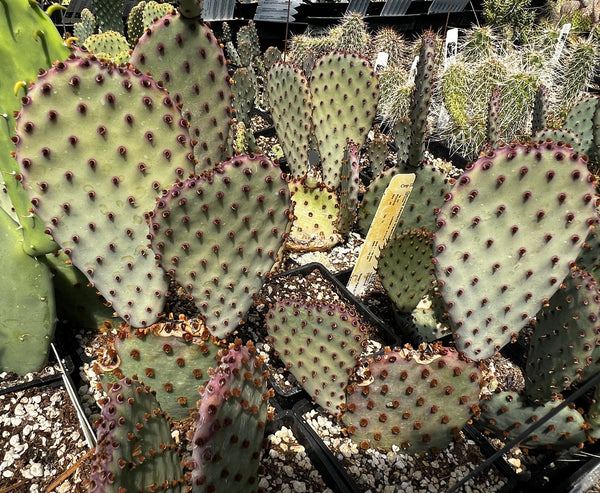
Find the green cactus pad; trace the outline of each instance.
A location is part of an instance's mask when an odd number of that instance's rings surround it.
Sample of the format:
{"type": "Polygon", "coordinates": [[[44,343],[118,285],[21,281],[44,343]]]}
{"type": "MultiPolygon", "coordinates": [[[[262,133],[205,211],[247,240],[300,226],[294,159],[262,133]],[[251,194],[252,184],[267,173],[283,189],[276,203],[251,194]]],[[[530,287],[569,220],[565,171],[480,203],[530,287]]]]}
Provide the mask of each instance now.
{"type": "Polygon", "coordinates": [[[85,41],[83,47],[97,55],[100,59],[101,55],[113,61],[117,60],[122,61],[124,57],[127,60],[129,56],[129,45],[127,40],[121,33],[113,31],[107,31],[102,33],[89,36],[85,41]]]}
{"type": "Polygon", "coordinates": [[[596,149],[597,145],[594,139],[595,127],[594,123],[595,117],[599,109],[599,103],[600,99],[596,96],[590,94],[586,94],[570,109],[565,118],[563,128],[572,131],[580,138],[583,151],[583,154],[591,157],[597,154],[596,149]]]}
{"type": "Polygon", "coordinates": [[[81,10],[80,18],[80,22],[75,23],[73,26],[73,35],[79,40],[79,44],[83,44],[86,40],[89,37],[95,33],[97,29],[97,22],[96,18],[92,12],[89,9],[85,8],[81,10]]]}
{"type": "Polygon", "coordinates": [[[287,185],[279,168],[261,155],[238,156],[221,164],[211,173],[178,182],[158,202],[151,219],[152,247],[157,253],[157,259],[170,276],[176,279],[193,298],[206,322],[207,327],[216,337],[223,337],[236,329],[263,283],[263,275],[271,269],[286,236],[290,205],[287,185]]]}
{"type": "Polygon", "coordinates": [[[565,278],[564,287],[556,292],[549,301],[549,306],[545,307],[537,314],[527,359],[525,389],[528,396],[536,401],[550,400],[553,394],[561,392],[580,379],[585,367],[593,363],[592,353],[599,342],[600,324],[599,320],[600,308],[600,292],[596,282],[587,272],[577,269],[570,272],[565,278]]]}
{"type": "Polygon", "coordinates": [[[392,237],[381,250],[377,266],[377,272],[384,288],[398,310],[402,312],[410,312],[416,307],[421,299],[433,286],[435,279],[432,262],[433,250],[433,233],[424,229],[405,230],[392,237]]]}
{"type": "Polygon", "coordinates": [[[44,232],[45,227],[38,217],[30,211],[31,205],[18,180],[18,165],[11,156],[14,146],[10,139],[15,136],[15,120],[14,113],[21,109],[21,98],[25,95],[23,90],[15,91],[15,85],[20,82],[25,90],[36,78],[40,69],[48,69],[55,61],[67,59],[70,52],[50,18],[44,12],[38,3],[26,0],[0,0],[0,58],[3,62],[0,74],[0,170],[5,186],[22,229],[22,247],[29,255],[43,255],[59,248],[44,232]]]}
{"type": "Polygon", "coordinates": [[[590,228],[597,220],[593,182],[585,161],[569,148],[547,142],[539,145],[514,144],[502,147],[481,157],[457,180],[439,214],[434,253],[440,291],[448,306],[457,347],[470,358],[485,358],[491,356],[515,337],[557,290],[577,257],[590,228]]]}
{"type": "Polygon", "coordinates": [[[109,384],[106,397],[101,404],[101,417],[97,424],[98,443],[93,457],[92,470],[89,480],[89,492],[94,493],[119,493],[123,491],[149,492],[162,491],[173,493],[184,493],[186,489],[183,467],[180,463],[166,414],[160,409],[153,392],[139,383],[136,379],[124,378],[116,383],[109,384]]]}
{"type": "Polygon", "coordinates": [[[385,354],[369,360],[370,380],[359,384],[353,383],[348,386],[347,401],[342,419],[352,440],[360,444],[363,449],[371,447],[390,448],[395,445],[410,453],[418,453],[443,450],[457,436],[461,428],[473,417],[479,414],[478,402],[482,383],[482,372],[477,365],[461,357],[455,350],[439,346],[421,345],[417,351],[409,347],[393,351],[387,348],[385,354]]]}
{"type": "Polygon", "coordinates": [[[339,219],[339,203],[338,196],[323,184],[306,183],[312,181],[312,177],[309,173],[308,179],[289,181],[289,186],[294,213],[294,219],[291,231],[286,243],[286,248],[296,251],[324,251],[329,250],[343,239],[336,226],[339,219]]]}
{"type": "Polygon", "coordinates": [[[127,38],[132,47],[134,46],[143,33],[145,28],[144,21],[144,16],[145,8],[147,4],[145,0],[141,0],[131,8],[127,21],[127,38]]]}
{"type": "Polygon", "coordinates": [[[151,26],[138,41],[131,55],[130,63],[144,73],[148,72],[168,90],[174,100],[181,105],[183,114],[190,125],[190,134],[195,143],[194,149],[198,163],[196,167],[197,173],[213,168],[216,164],[231,155],[230,123],[232,115],[231,103],[232,97],[226,61],[221,46],[209,27],[196,18],[188,19],[178,14],[168,14],[151,26]]]}
{"type": "Polygon", "coordinates": [[[209,368],[216,366],[216,356],[219,349],[206,330],[203,335],[192,340],[192,335],[188,331],[175,335],[169,335],[171,331],[152,326],[150,330],[139,330],[134,333],[121,333],[116,340],[115,346],[120,362],[117,372],[121,376],[136,377],[155,392],[160,407],[174,420],[180,420],[189,417],[190,410],[195,409],[198,398],[198,387],[205,384],[209,378],[209,368]]]}
{"type": "Polygon", "coordinates": [[[366,335],[357,315],[351,308],[325,303],[304,303],[296,300],[284,299],[276,302],[270,309],[266,317],[269,340],[284,363],[316,403],[331,413],[338,413],[346,399],[344,391],[350,375],[357,364],[364,345],[366,345],[366,335]]]}
{"type": "Polygon", "coordinates": [[[168,14],[172,13],[174,9],[171,3],[161,3],[154,1],[148,1],[143,10],[143,15],[142,19],[143,27],[141,32],[138,37],[138,39],[141,37],[145,29],[150,27],[156,21],[163,18],[168,14]]]}
{"type": "Polygon", "coordinates": [[[0,269],[3,288],[0,316],[2,320],[0,327],[0,372],[7,371],[24,374],[42,369],[47,360],[50,345],[52,341],[56,324],[55,297],[49,268],[37,259],[26,254],[21,247],[22,235],[17,224],[8,215],[4,210],[0,209],[0,236],[5,254],[1,256],[0,269]]]}
{"type": "Polygon", "coordinates": [[[549,89],[545,85],[540,85],[537,90],[535,95],[533,107],[531,129],[532,133],[535,134],[540,131],[546,129],[548,125],[549,93],[549,89]]]}
{"type": "Polygon", "coordinates": [[[201,392],[201,399],[198,409],[198,418],[193,439],[192,463],[194,467],[191,477],[193,492],[227,491],[258,492],[258,468],[267,417],[267,403],[273,392],[267,390],[267,375],[262,371],[263,360],[255,354],[255,347],[250,343],[244,347],[239,340],[228,349],[221,352],[218,364],[210,380],[201,392]]]}
{"type": "Polygon", "coordinates": [[[270,104],[276,130],[280,138],[280,142],[289,165],[292,179],[302,179],[308,173],[310,136],[313,131],[312,116],[312,100],[307,80],[300,69],[292,65],[278,62],[269,70],[265,90],[268,95],[268,100],[270,104]]]}
{"type": "MultiPolygon", "coordinates": [[[[533,406],[528,404],[525,397],[515,392],[505,392],[496,393],[489,399],[484,401],[480,404],[482,413],[479,420],[475,421],[476,425],[487,433],[502,439],[511,440],[522,434],[524,430],[564,401],[558,397],[542,405],[533,406]]],[[[587,427],[581,413],[573,407],[567,406],[519,444],[525,448],[535,448],[542,447],[556,449],[562,449],[581,444],[587,440],[586,431],[587,427]]]]}
{"type": "Polygon", "coordinates": [[[147,326],[155,321],[163,305],[168,282],[147,246],[147,213],[154,208],[156,196],[176,179],[186,177],[192,170],[191,151],[185,125],[174,102],[152,79],[123,67],[116,69],[91,59],[70,59],[42,75],[31,89],[17,123],[17,160],[21,168],[25,187],[37,212],[63,250],[111,304],[119,315],[134,326],[147,326]]]}
{"type": "Polygon", "coordinates": [[[238,122],[242,122],[248,126],[250,125],[250,121],[251,111],[254,106],[254,102],[256,95],[256,89],[254,85],[253,80],[248,70],[244,67],[240,67],[234,72],[233,77],[232,92],[234,96],[233,105],[238,122]]]}
{"type": "Polygon", "coordinates": [[[573,148],[574,151],[585,155],[585,150],[580,137],[571,130],[566,129],[543,129],[535,133],[531,140],[542,143],[548,140],[558,143],[566,144],[573,148]]]}
{"type": "Polygon", "coordinates": [[[386,140],[379,136],[376,136],[369,144],[367,152],[369,163],[373,176],[377,176],[384,170],[388,154],[388,145],[386,140]]]}
{"type": "Polygon", "coordinates": [[[351,141],[360,146],[364,145],[376,114],[379,91],[376,75],[367,61],[354,53],[332,52],[318,59],[312,72],[310,83],[313,105],[312,117],[314,124],[314,133],[317,140],[323,171],[323,181],[330,188],[337,189],[341,179],[341,165],[347,141],[351,141]]]}

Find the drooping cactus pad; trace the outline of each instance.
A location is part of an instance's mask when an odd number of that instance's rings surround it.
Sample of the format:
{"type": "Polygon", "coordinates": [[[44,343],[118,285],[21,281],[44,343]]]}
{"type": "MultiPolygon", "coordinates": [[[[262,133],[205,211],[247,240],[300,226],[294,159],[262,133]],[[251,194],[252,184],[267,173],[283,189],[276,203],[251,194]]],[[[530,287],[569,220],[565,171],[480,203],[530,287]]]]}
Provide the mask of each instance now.
{"type": "Polygon", "coordinates": [[[289,194],[286,183],[279,168],[261,155],[236,157],[219,165],[213,172],[178,182],[158,201],[151,220],[151,243],[163,268],[184,287],[193,298],[206,322],[208,328],[216,337],[223,337],[237,327],[263,282],[263,275],[271,269],[286,235],[289,216],[289,194]]]}
{"type": "Polygon", "coordinates": [[[424,344],[416,351],[409,347],[398,350],[386,349],[385,354],[369,360],[370,381],[358,384],[353,383],[348,386],[348,396],[342,419],[352,440],[360,444],[361,448],[377,447],[390,448],[395,445],[408,452],[417,453],[442,450],[457,436],[460,430],[471,418],[479,413],[478,403],[482,384],[482,372],[477,365],[462,357],[453,349],[424,344]]]}
{"type": "Polygon", "coordinates": [[[548,142],[538,145],[513,145],[501,147],[481,157],[457,180],[439,214],[434,249],[437,275],[441,293],[447,303],[458,348],[472,358],[487,358],[508,343],[530,320],[559,287],[581,249],[589,229],[597,220],[593,182],[585,161],[570,148],[548,142]]]}
{"type": "Polygon", "coordinates": [[[40,76],[26,98],[17,123],[17,157],[26,190],[37,212],[54,238],[77,266],[112,305],[119,315],[136,327],[151,325],[162,308],[167,282],[147,245],[147,213],[154,208],[156,196],[177,179],[187,176],[193,169],[191,150],[186,125],[173,99],[150,78],[123,67],[116,69],[91,59],[69,59],[40,76]]]}

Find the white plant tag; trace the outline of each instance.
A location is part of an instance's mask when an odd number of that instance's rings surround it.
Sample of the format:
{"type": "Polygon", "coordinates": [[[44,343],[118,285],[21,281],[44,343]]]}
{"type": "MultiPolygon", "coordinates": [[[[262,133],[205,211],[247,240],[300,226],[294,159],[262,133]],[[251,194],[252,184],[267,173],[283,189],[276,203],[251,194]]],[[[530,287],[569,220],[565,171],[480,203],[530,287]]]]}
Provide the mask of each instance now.
{"type": "Polygon", "coordinates": [[[407,82],[409,85],[413,83],[416,75],[418,60],[419,62],[419,56],[415,56],[415,57],[411,66],[407,80],[407,82]]]}
{"type": "Polygon", "coordinates": [[[394,176],[384,192],[370,227],[347,285],[348,290],[356,296],[363,294],[372,283],[376,275],[376,269],[380,251],[385,245],[395,229],[412,189],[416,175],[413,173],[408,174],[401,174],[394,176]]]}
{"type": "Polygon", "coordinates": [[[387,66],[389,58],[389,54],[386,52],[379,52],[377,55],[376,60],[374,66],[374,71],[379,74],[385,70],[387,66]]]}
{"type": "Polygon", "coordinates": [[[560,34],[556,44],[554,53],[550,63],[557,63],[562,53],[566,40],[571,28],[571,23],[567,23],[562,26],[560,34]]]}
{"type": "Polygon", "coordinates": [[[458,35],[458,28],[454,28],[448,30],[445,42],[444,61],[444,68],[446,68],[453,64],[456,60],[457,53],[458,35]]]}

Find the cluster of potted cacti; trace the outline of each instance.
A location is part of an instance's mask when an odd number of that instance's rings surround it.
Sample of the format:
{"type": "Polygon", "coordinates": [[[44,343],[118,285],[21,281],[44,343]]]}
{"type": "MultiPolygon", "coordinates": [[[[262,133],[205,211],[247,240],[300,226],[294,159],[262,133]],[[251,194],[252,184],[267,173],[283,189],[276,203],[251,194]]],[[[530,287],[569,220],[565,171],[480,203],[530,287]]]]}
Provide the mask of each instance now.
{"type": "MultiPolygon", "coordinates": [[[[322,40],[294,39],[287,63],[275,49],[261,57],[255,26],[247,26],[224,48],[201,18],[202,2],[186,0],[151,23],[139,25],[153,1],[132,10],[129,27],[132,38],[110,53],[111,16],[98,11],[100,35],[86,12],[76,30],[81,39],[68,49],[35,2],[0,0],[8,22],[1,36],[14,45],[5,58],[19,67],[1,77],[24,82],[0,86],[0,110],[6,114],[0,161],[7,194],[2,199],[0,230],[10,250],[1,272],[10,278],[14,301],[3,311],[1,369],[25,373],[42,366],[55,329],[57,308],[76,320],[59,301],[82,307],[88,320],[124,320],[113,347],[117,366],[104,374],[105,391],[90,487],[94,491],[153,488],[212,491],[239,486],[241,492],[254,490],[271,389],[254,345],[234,337],[282,249],[328,250],[353,230],[368,231],[385,188],[396,173],[416,173],[413,191],[393,237],[378,254],[377,274],[399,313],[413,315],[405,340],[428,342],[366,354],[367,336],[355,311],[347,305],[282,298],[269,307],[264,321],[271,345],[314,402],[336,417],[362,449],[373,447],[419,453],[444,449],[470,421],[501,437],[515,437],[521,425],[560,405],[565,391],[598,373],[600,294],[596,280],[598,201],[589,161],[598,163],[598,98],[587,95],[565,109],[548,97],[544,76],[506,71],[512,46],[500,61],[498,42],[486,28],[469,33],[459,60],[441,69],[438,37],[432,32],[423,33],[405,108],[392,127],[396,158],[386,170],[388,143],[381,135],[368,139],[381,103],[380,79],[370,60],[356,51],[367,51],[371,41],[360,16],[352,15],[322,40]],[[486,150],[456,179],[425,160],[426,141],[431,134],[431,107],[441,102],[450,120],[471,131],[482,126],[474,151],[486,150]],[[487,361],[528,327],[531,331],[524,393],[494,392],[487,361]],[[264,93],[290,173],[261,155],[247,129],[263,75],[264,93]],[[198,310],[196,319],[165,322],[164,307],[172,285],[179,285],[198,310]],[[195,416],[190,460],[184,467],[169,431],[169,421],[187,418],[195,416]],[[473,102],[459,78],[473,79],[475,72],[485,74],[483,124],[465,111],[473,102]],[[437,341],[441,323],[455,336],[452,346],[437,341]],[[29,67],[14,50],[25,43],[32,44],[29,67]],[[428,298],[432,305],[425,318],[414,315],[419,302],[428,298]],[[232,118],[237,118],[237,147],[253,154],[234,153],[232,118]],[[368,186],[360,185],[359,172],[367,167],[373,178],[368,186]],[[510,131],[525,141],[503,145],[510,131]],[[520,117],[507,123],[508,108],[520,117]]],[[[584,410],[565,408],[523,445],[566,447],[600,437],[596,395],[584,410]]],[[[383,51],[394,33],[381,31],[375,49],[383,51]]],[[[396,52],[393,63],[405,64],[407,58],[396,52]]]]}

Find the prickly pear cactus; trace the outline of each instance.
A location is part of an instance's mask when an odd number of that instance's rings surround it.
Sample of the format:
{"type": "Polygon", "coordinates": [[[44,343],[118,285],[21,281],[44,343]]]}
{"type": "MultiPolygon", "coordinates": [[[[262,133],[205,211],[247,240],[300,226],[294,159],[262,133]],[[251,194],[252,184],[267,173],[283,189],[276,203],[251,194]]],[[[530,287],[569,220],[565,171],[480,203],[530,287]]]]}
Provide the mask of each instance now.
{"type": "Polygon", "coordinates": [[[347,236],[353,228],[357,215],[358,200],[360,181],[359,175],[360,169],[360,163],[359,146],[352,142],[348,142],[345,150],[344,157],[342,161],[340,187],[338,220],[334,223],[337,230],[342,236],[347,236]]]}
{"type": "Polygon", "coordinates": [[[456,437],[463,426],[473,417],[478,416],[480,391],[483,384],[482,372],[477,365],[465,359],[452,349],[439,346],[421,345],[417,351],[409,346],[399,350],[386,349],[385,354],[368,360],[369,380],[359,383],[351,383],[347,390],[348,395],[342,418],[350,437],[364,449],[371,447],[390,448],[395,445],[410,453],[418,453],[442,450],[456,437]]]}
{"type": "Polygon", "coordinates": [[[70,52],[53,23],[37,3],[26,0],[0,0],[0,58],[2,62],[0,73],[0,171],[15,213],[22,228],[22,247],[29,255],[43,255],[59,248],[44,232],[45,227],[38,217],[30,212],[31,205],[28,198],[17,179],[18,167],[10,153],[15,150],[11,139],[15,134],[15,120],[14,113],[21,109],[21,100],[30,82],[35,81],[40,69],[48,69],[55,61],[67,59],[70,52]]]}
{"type": "Polygon", "coordinates": [[[254,102],[257,92],[252,79],[246,67],[239,67],[233,74],[233,79],[232,92],[234,96],[233,105],[238,122],[242,122],[249,127],[250,121],[251,112],[254,106],[254,102]]]}
{"type": "Polygon", "coordinates": [[[221,491],[236,491],[253,492],[258,491],[258,466],[267,417],[267,404],[272,392],[267,389],[267,377],[262,368],[262,359],[256,355],[255,347],[250,343],[245,346],[238,340],[227,350],[223,350],[219,357],[219,363],[206,386],[202,389],[195,432],[193,438],[192,462],[194,469],[192,473],[192,492],[221,491]]]}
{"type": "Polygon", "coordinates": [[[129,45],[127,39],[120,33],[113,31],[106,31],[101,33],[89,36],[85,41],[83,47],[92,52],[100,58],[103,57],[114,61],[117,60],[121,61],[124,58],[129,59],[129,45]]]}
{"type": "Polygon", "coordinates": [[[593,360],[593,351],[599,343],[600,323],[600,293],[597,283],[587,272],[575,269],[566,276],[563,287],[550,298],[549,305],[544,307],[536,316],[537,322],[534,327],[527,359],[525,386],[526,394],[533,400],[543,402],[551,399],[554,393],[559,393],[581,378],[585,368],[592,364],[592,374],[597,370],[597,364],[593,360]]]}
{"type": "Polygon", "coordinates": [[[597,154],[597,144],[595,141],[595,116],[599,110],[599,104],[600,98],[594,95],[586,94],[570,109],[565,118],[563,128],[572,131],[580,138],[584,154],[591,157],[597,154]]]}
{"type": "Polygon", "coordinates": [[[323,181],[330,188],[337,189],[341,180],[341,164],[348,139],[362,148],[375,117],[379,92],[377,77],[369,63],[358,55],[352,53],[334,52],[321,57],[315,64],[310,81],[310,88],[313,106],[312,119],[314,123],[314,132],[318,145],[323,171],[323,181]]]}
{"type": "Polygon", "coordinates": [[[583,155],[585,152],[581,138],[571,130],[565,129],[542,129],[534,134],[532,140],[535,142],[544,142],[548,140],[558,143],[568,145],[573,148],[574,151],[583,155]]]}
{"type": "Polygon", "coordinates": [[[350,375],[358,363],[363,347],[366,343],[366,335],[357,315],[351,308],[325,303],[312,304],[294,299],[284,299],[276,302],[269,311],[266,318],[269,339],[279,356],[304,389],[310,394],[315,402],[331,413],[338,413],[345,400],[344,390],[350,375]]]}
{"type": "Polygon", "coordinates": [[[535,95],[532,116],[531,133],[534,134],[547,128],[548,124],[549,95],[549,90],[545,85],[540,85],[537,90],[535,95]]]}
{"type": "Polygon", "coordinates": [[[290,181],[289,186],[294,213],[294,221],[289,235],[286,241],[286,248],[295,251],[311,250],[316,251],[325,251],[330,249],[342,240],[336,225],[339,219],[339,202],[337,194],[330,190],[323,184],[313,179],[313,174],[309,173],[306,178],[290,181]]]}
{"type": "Polygon", "coordinates": [[[144,14],[146,5],[147,5],[145,0],[141,0],[140,2],[133,6],[128,16],[127,23],[127,38],[132,47],[134,46],[143,33],[145,28],[144,21],[144,14]]]}
{"type": "Polygon", "coordinates": [[[46,363],[56,324],[55,297],[49,268],[43,263],[25,253],[21,245],[22,235],[17,224],[4,210],[0,209],[0,240],[2,241],[4,253],[1,257],[0,266],[3,283],[0,335],[2,346],[0,353],[0,372],[12,372],[23,374],[40,370],[46,363]]]}
{"type": "Polygon", "coordinates": [[[197,392],[198,386],[205,384],[209,378],[209,368],[216,366],[216,356],[219,348],[206,329],[194,338],[190,332],[175,333],[171,330],[167,331],[160,327],[151,326],[150,330],[140,330],[133,332],[118,334],[115,346],[120,363],[118,369],[114,371],[121,376],[137,376],[140,382],[150,387],[155,393],[160,407],[173,419],[178,420],[189,417],[190,410],[195,409],[198,397],[197,392]]]}
{"type": "Polygon", "coordinates": [[[549,142],[538,145],[515,144],[499,148],[481,157],[457,180],[440,211],[434,249],[436,271],[441,293],[448,307],[457,347],[470,358],[485,358],[491,356],[510,341],[524,325],[528,323],[557,290],[577,257],[590,228],[597,220],[593,181],[585,161],[569,148],[549,142]]]}
{"type": "Polygon", "coordinates": [[[220,164],[213,172],[176,183],[157,203],[151,219],[151,243],[160,263],[170,276],[176,279],[193,298],[206,322],[207,327],[216,337],[223,337],[235,330],[253,301],[253,296],[263,284],[263,275],[271,269],[286,235],[289,216],[289,194],[286,182],[279,168],[261,155],[238,156],[220,164]]]}
{"type": "Polygon", "coordinates": [[[275,127],[290,168],[291,178],[296,179],[301,179],[308,173],[310,142],[313,129],[312,116],[312,99],[307,79],[299,68],[292,65],[278,62],[269,70],[265,90],[268,95],[268,100],[271,106],[275,127]]]}
{"type": "MultiPolygon", "coordinates": [[[[542,405],[530,405],[525,397],[515,392],[506,391],[495,394],[489,399],[481,403],[481,417],[474,423],[486,432],[502,439],[511,440],[522,434],[524,430],[564,401],[558,396],[542,405]]],[[[582,444],[586,441],[587,436],[586,429],[588,429],[583,416],[574,406],[567,406],[547,422],[542,425],[530,436],[521,442],[521,446],[525,448],[533,448],[542,447],[556,449],[561,449],[582,444]]]]}
{"type": "Polygon", "coordinates": [[[144,73],[148,72],[167,89],[176,103],[181,104],[183,114],[190,125],[190,132],[198,162],[196,169],[198,174],[207,169],[212,169],[214,165],[231,155],[230,123],[232,116],[231,102],[232,98],[226,60],[221,47],[212,30],[198,18],[194,17],[189,19],[177,13],[167,15],[156,22],[142,35],[131,54],[130,63],[144,73]]]}
{"type": "Polygon", "coordinates": [[[373,176],[377,176],[384,170],[388,153],[388,146],[387,141],[380,136],[377,136],[369,143],[367,152],[369,163],[373,176]]]}
{"type": "Polygon", "coordinates": [[[124,0],[93,0],[93,10],[98,21],[98,27],[100,32],[113,31],[123,34],[124,26],[122,16],[124,0]]]}
{"type": "Polygon", "coordinates": [[[151,492],[158,490],[175,493],[184,493],[186,489],[183,468],[180,463],[166,414],[159,406],[153,393],[134,379],[124,378],[115,383],[109,384],[106,397],[101,405],[101,416],[97,424],[98,443],[94,454],[89,489],[91,493],[116,493],[124,491],[151,492]]]}
{"type": "Polygon", "coordinates": [[[97,22],[96,18],[92,12],[89,9],[85,8],[81,11],[80,17],[80,21],[73,25],[73,35],[78,39],[80,44],[82,44],[86,41],[88,37],[96,33],[97,27],[97,22]]]}
{"type": "Polygon", "coordinates": [[[398,310],[402,312],[410,312],[415,308],[423,296],[432,288],[435,281],[434,268],[432,264],[433,246],[433,233],[424,229],[405,230],[391,238],[381,250],[377,265],[377,272],[384,288],[398,310]]]}
{"type": "Polygon", "coordinates": [[[148,326],[154,322],[163,305],[167,282],[147,245],[147,213],[154,208],[156,196],[174,181],[186,176],[192,171],[191,148],[183,121],[174,101],[150,78],[126,68],[112,68],[90,59],[70,59],[43,74],[28,94],[17,122],[17,158],[27,191],[36,211],[47,225],[49,232],[71,259],[112,305],[116,312],[135,327],[148,326]]]}

